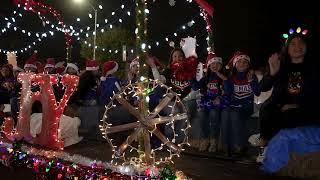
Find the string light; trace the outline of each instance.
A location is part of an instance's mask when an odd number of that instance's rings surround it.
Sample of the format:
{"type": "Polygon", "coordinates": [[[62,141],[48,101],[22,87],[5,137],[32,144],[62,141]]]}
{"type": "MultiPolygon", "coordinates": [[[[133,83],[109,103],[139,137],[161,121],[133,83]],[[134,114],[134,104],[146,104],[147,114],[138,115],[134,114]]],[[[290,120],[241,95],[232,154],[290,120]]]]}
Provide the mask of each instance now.
{"type": "Polygon", "coordinates": [[[303,34],[301,35],[306,36],[308,33],[308,29],[302,29],[301,27],[297,27],[295,30],[292,28],[289,29],[289,34],[286,33],[282,34],[282,36],[284,39],[288,39],[289,37],[294,35],[295,34],[303,34]]]}
{"type": "MultiPolygon", "coordinates": [[[[78,37],[82,36],[81,34],[85,33],[85,37],[89,37],[89,34],[84,32],[83,29],[80,29],[79,32],[78,32],[72,28],[68,29],[68,28],[61,29],[61,28],[56,27],[55,31],[56,30],[67,32],[69,32],[71,36],[78,36],[77,40],[80,40],[80,38],[78,37]]],[[[183,25],[181,29],[184,30],[188,27],[192,27],[196,21],[192,20],[184,25],[183,25]]],[[[154,43],[157,46],[159,46],[161,41],[157,40],[159,41],[147,43],[149,44],[146,46],[150,49],[154,43]]],[[[102,26],[100,32],[106,32],[105,28],[103,27],[102,26]]],[[[168,44],[169,40],[169,39],[167,36],[165,39],[166,44],[168,44]]],[[[112,29],[114,25],[110,24],[109,24],[109,29],[112,29]]],[[[123,21],[121,17],[120,19],[119,17],[118,22],[122,23],[123,21]]],[[[178,35],[176,31],[174,34],[173,32],[174,37],[177,37],[178,35]]],[[[124,9],[125,6],[123,5],[120,6],[122,7],[118,9],[124,9]]],[[[149,11],[147,8],[145,11],[146,14],[150,12],[149,11]]],[[[129,17],[131,14],[131,12],[129,11],[127,13],[129,17]]],[[[108,23],[108,19],[105,19],[105,23],[108,23]]],[[[88,25],[87,30],[88,31],[91,29],[88,25]]],[[[112,14],[113,16],[115,13],[115,11],[113,11],[112,14]]],[[[51,27],[55,27],[56,26],[52,24],[51,27]]],[[[136,30],[136,34],[138,31],[138,27],[136,30]]],[[[30,32],[29,32],[30,35],[34,33],[30,32]]],[[[147,21],[147,18],[144,20],[147,21]]],[[[16,52],[21,52],[21,50],[19,51],[16,52]]],[[[54,33],[50,33],[51,35],[54,33]]],[[[209,40],[208,36],[207,39],[208,40],[209,40]]],[[[200,14],[204,15],[203,13],[200,14]]],[[[138,38],[140,38],[139,35],[138,38]]],[[[208,25],[207,28],[208,30],[208,25]]],[[[71,25],[70,27],[72,27],[71,25]]],[[[51,32],[53,32],[52,30],[51,32]]],[[[40,34],[42,34],[41,32],[40,34]]],[[[79,19],[80,21],[80,18],[79,19]]]]}
{"type": "Polygon", "coordinates": [[[55,75],[42,74],[24,73],[20,73],[18,76],[18,81],[22,84],[21,95],[21,102],[16,133],[11,136],[10,135],[12,131],[13,127],[7,127],[5,133],[8,139],[13,139],[17,138],[31,141],[36,144],[37,144],[54,149],[58,149],[63,150],[64,147],[63,140],[58,139],[59,135],[59,126],[60,118],[66,106],[69,99],[75,90],[79,81],[79,77],[75,76],[67,75],[62,76],[61,83],[65,88],[64,94],[60,102],[57,102],[54,94],[52,86],[58,83],[58,77],[55,75]],[[41,132],[36,138],[32,138],[30,134],[30,114],[29,114],[32,104],[35,100],[42,102],[43,109],[42,124],[41,132]],[[38,85],[42,91],[34,92],[31,91],[31,85],[38,85]]]}
{"type": "Polygon", "coordinates": [[[33,170],[36,177],[36,179],[45,179],[56,176],[57,179],[72,179],[77,180],[79,176],[87,179],[161,179],[170,179],[177,178],[178,180],[189,179],[180,171],[174,171],[171,167],[167,165],[163,167],[152,166],[144,167],[133,165],[138,163],[139,159],[132,158],[130,164],[115,165],[111,163],[93,160],[92,159],[75,154],[71,154],[61,151],[49,151],[19,144],[18,142],[11,143],[0,142],[0,154],[1,156],[0,163],[11,168],[21,167],[33,170]]]}
{"type": "MultiPolygon", "coordinates": [[[[0,49],[0,53],[7,54],[7,52],[14,52],[16,54],[20,53],[24,53],[28,51],[29,50],[33,49],[37,44],[37,42],[35,41],[29,44],[24,47],[17,50],[10,50],[4,49],[0,49]]],[[[40,38],[39,37],[38,42],[41,42],[42,40],[42,38],[40,38]]]]}
{"type": "Polygon", "coordinates": [[[146,152],[142,152],[131,144],[133,140],[139,133],[144,126],[151,135],[155,135],[163,142],[160,147],[151,150],[150,155],[154,162],[152,163],[158,164],[166,162],[172,162],[172,158],[179,155],[183,145],[188,145],[188,139],[187,132],[190,127],[186,110],[181,101],[178,95],[173,92],[169,87],[156,81],[147,79],[141,76],[140,81],[144,84],[142,87],[140,83],[127,85],[120,93],[114,95],[111,99],[110,103],[106,106],[106,110],[103,116],[102,123],[99,127],[103,136],[108,142],[112,148],[113,153],[113,162],[121,161],[126,162],[128,161],[124,151],[128,148],[128,151],[135,151],[139,154],[146,155],[146,152]],[[126,104],[126,100],[128,96],[132,96],[132,98],[136,98],[142,95],[147,99],[149,98],[148,94],[152,93],[156,87],[161,87],[167,90],[164,97],[153,112],[148,112],[147,116],[143,116],[137,111],[132,109],[131,105],[126,104]],[[129,112],[137,118],[137,122],[126,125],[114,126],[108,122],[108,112],[114,108],[118,107],[116,101],[117,101],[130,111],[129,112]],[[112,140],[108,138],[108,134],[123,131],[130,129],[136,129],[133,134],[130,135],[122,145],[118,146],[114,144],[112,140]],[[166,126],[171,127],[173,134],[173,138],[170,140],[160,133],[160,132],[157,128],[157,124],[166,124],[166,126]],[[175,131],[175,121],[183,121],[186,127],[181,129],[183,139],[179,144],[176,140],[179,135],[175,131]],[[169,156],[157,161],[155,156],[157,151],[164,149],[164,145],[168,147],[169,156]],[[168,116],[162,116],[158,113],[165,107],[168,107],[172,110],[168,116]],[[176,107],[183,107],[181,113],[176,113],[176,107]],[[171,105],[171,100],[173,100],[171,105]]]}

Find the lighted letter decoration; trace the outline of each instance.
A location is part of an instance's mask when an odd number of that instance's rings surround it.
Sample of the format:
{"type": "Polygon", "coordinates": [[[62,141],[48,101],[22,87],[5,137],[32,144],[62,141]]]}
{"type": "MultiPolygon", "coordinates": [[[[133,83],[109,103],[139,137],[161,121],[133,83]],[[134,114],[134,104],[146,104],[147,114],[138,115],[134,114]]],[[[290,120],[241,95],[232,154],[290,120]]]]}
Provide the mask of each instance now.
{"type": "Polygon", "coordinates": [[[58,79],[56,75],[39,74],[23,73],[19,73],[18,80],[22,83],[21,100],[21,105],[16,131],[11,135],[10,129],[14,129],[6,126],[4,134],[5,133],[8,139],[24,139],[33,143],[36,144],[54,149],[63,149],[64,145],[63,140],[58,139],[59,127],[60,118],[64,111],[64,109],[70,97],[76,89],[79,79],[77,76],[65,75],[62,77],[61,82],[65,89],[64,95],[58,104],[54,95],[52,86],[58,83],[58,79]],[[42,103],[42,124],[41,133],[37,135],[37,137],[33,138],[30,133],[30,120],[33,101],[34,102],[38,100],[42,103]],[[39,85],[41,91],[33,92],[31,90],[31,85],[39,85]]]}

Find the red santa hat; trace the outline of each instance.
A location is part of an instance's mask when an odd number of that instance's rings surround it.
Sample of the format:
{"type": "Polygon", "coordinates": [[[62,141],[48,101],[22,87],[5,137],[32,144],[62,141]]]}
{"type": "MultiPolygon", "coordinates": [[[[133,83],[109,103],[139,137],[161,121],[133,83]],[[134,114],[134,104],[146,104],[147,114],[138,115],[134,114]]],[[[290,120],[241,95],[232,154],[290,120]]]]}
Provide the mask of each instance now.
{"type": "Polygon", "coordinates": [[[133,60],[132,60],[130,64],[130,69],[135,65],[140,66],[139,60],[137,58],[133,60]]]}
{"type": "Polygon", "coordinates": [[[88,59],[86,62],[86,71],[95,71],[99,69],[99,67],[96,60],[92,60],[88,59]]]}
{"type": "Polygon", "coordinates": [[[64,75],[66,73],[68,68],[72,68],[77,71],[78,76],[80,73],[79,72],[79,68],[76,64],[72,63],[67,63],[67,65],[64,71],[64,75]]]}
{"type": "Polygon", "coordinates": [[[47,68],[55,68],[55,62],[54,58],[49,58],[46,60],[47,62],[44,68],[46,69],[47,68]]]}
{"type": "Polygon", "coordinates": [[[37,60],[37,56],[35,52],[34,54],[27,59],[24,66],[24,70],[26,68],[32,68],[37,69],[37,63],[36,65],[37,60]]]}
{"type": "Polygon", "coordinates": [[[117,62],[110,60],[106,62],[103,65],[103,77],[100,78],[102,79],[100,80],[105,81],[105,77],[108,75],[115,73],[118,69],[118,67],[119,67],[117,62]]]}
{"type": "Polygon", "coordinates": [[[208,68],[212,63],[217,62],[221,64],[221,65],[223,64],[222,59],[221,57],[216,56],[216,54],[212,52],[209,52],[207,58],[206,67],[208,68]]]}
{"type": "Polygon", "coordinates": [[[247,60],[250,64],[250,57],[244,53],[239,51],[238,50],[230,60],[226,67],[227,69],[231,69],[229,68],[234,67],[239,60],[242,59],[247,60]]]}
{"type": "Polygon", "coordinates": [[[64,72],[65,68],[64,64],[66,63],[63,61],[56,63],[55,67],[56,71],[58,74],[62,74],[64,72]]]}

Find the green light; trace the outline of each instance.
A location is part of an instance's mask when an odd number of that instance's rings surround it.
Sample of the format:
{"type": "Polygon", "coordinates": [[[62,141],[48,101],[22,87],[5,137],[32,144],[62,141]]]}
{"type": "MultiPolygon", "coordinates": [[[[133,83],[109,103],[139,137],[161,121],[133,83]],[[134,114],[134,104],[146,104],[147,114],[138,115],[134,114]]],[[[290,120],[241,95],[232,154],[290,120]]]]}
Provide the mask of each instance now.
{"type": "Polygon", "coordinates": [[[283,34],[283,38],[287,39],[288,38],[288,34],[283,34]]]}
{"type": "Polygon", "coordinates": [[[49,168],[46,168],[46,173],[47,173],[51,170],[49,168]]]}

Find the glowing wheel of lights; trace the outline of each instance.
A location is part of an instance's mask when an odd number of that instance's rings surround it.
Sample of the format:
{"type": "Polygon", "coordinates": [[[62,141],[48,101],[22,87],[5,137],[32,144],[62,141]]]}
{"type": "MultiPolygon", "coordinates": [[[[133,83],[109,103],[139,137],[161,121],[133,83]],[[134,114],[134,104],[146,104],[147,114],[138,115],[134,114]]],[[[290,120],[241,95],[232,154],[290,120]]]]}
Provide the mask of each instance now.
{"type": "Polygon", "coordinates": [[[178,95],[165,85],[153,80],[145,80],[135,84],[128,84],[123,90],[112,97],[110,103],[106,106],[106,110],[104,114],[100,128],[104,138],[106,139],[111,146],[114,153],[113,156],[113,161],[129,162],[129,157],[127,151],[131,152],[134,150],[140,155],[139,158],[145,163],[149,165],[158,163],[171,161],[171,157],[178,156],[183,149],[183,145],[189,144],[188,143],[187,129],[191,127],[189,123],[186,109],[178,95]],[[118,125],[112,125],[110,116],[111,116],[112,109],[121,107],[121,106],[131,114],[136,119],[129,123],[118,125]],[[148,106],[150,98],[154,92],[160,90],[164,94],[154,109],[150,113],[148,106]],[[112,134],[121,132],[123,136],[123,131],[131,131],[124,141],[117,141],[118,136],[114,136],[112,134]],[[170,155],[168,156],[156,159],[155,154],[166,147],[166,153],[170,155]],[[162,143],[153,149],[152,147],[153,143],[149,139],[155,140],[154,136],[156,137],[158,142],[162,143]],[[172,130],[171,133],[164,133],[159,126],[163,128],[172,130]],[[129,99],[140,99],[139,103],[130,103],[129,99]],[[136,145],[135,141],[140,144],[140,148],[136,145]],[[137,142],[142,139],[143,143],[139,142],[137,142]],[[110,139],[112,135],[115,139],[110,139]],[[178,124],[180,129],[177,129],[178,124]],[[169,134],[169,137],[165,136],[169,134]]]}

